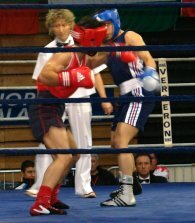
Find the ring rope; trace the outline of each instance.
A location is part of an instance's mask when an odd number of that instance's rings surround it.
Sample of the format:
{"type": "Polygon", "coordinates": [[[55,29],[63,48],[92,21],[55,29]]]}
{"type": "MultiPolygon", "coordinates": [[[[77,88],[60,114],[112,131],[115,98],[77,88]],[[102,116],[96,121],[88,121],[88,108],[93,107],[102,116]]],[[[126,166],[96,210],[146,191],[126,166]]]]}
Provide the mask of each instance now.
{"type": "MultiPolygon", "coordinates": [[[[36,90],[36,87],[34,86],[21,86],[23,87],[19,86],[9,86],[7,87],[0,87],[0,90],[36,90]]],[[[195,82],[193,83],[169,83],[168,86],[173,87],[183,87],[188,86],[192,87],[190,86],[195,86],[195,82]]],[[[118,88],[118,86],[113,84],[109,85],[105,85],[105,88],[118,88]]]]}
{"type": "MultiPolygon", "coordinates": [[[[164,144],[165,143],[161,144],[163,143],[157,144],[157,143],[155,144],[139,144],[133,145],[135,144],[130,144],[129,143],[128,148],[134,148],[134,147],[136,148],[141,147],[141,148],[143,147],[147,149],[148,148],[160,147],[164,147],[165,149],[164,144]]],[[[195,147],[193,146],[195,146],[195,142],[193,143],[173,143],[173,145],[171,146],[175,147],[186,146],[184,147],[189,146],[195,147]]],[[[93,148],[105,148],[110,149],[110,145],[98,145],[96,146],[91,147],[93,148]]],[[[40,147],[35,147],[38,149],[40,149],[40,147]]]]}
{"type": "MultiPolygon", "coordinates": [[[[192,87],[190,86],[195,86],[195,82],[193,83],[168,83],[168,86],[171,87],[183,87],[187,86],[192,87]]],[[[105,85],[105,88],[116,88],[119,86],[115,85],[105,85]]],[[[1,90],[1,86],[0,88],[1,90]]]]}
{"type": "Polygon", "coordinates": [[[195,101],[195,95],[172,95],[170,96],[153,96],[137,97],[121,98],[117,97],[97,98],[67,98],[63,99],[59,98],[46,98],[26,99],[2,99],[0,100],[0,104],[3,106],[7,106],[10,104],[15,104],[19,105],[28,104],[40,104],[63,103],[92,103],[113,102],[128,102],[133,101],[140,102],[142,101],[147,102],[156,101],[160,102],[165,101],[174,101],[178,102],[183,101],[195,101]]]}
{"type": "Polygon", "coordinates": [[[57,48],[47,47],[49,48],[43,47],[0,47],[0,53],[37,53],[41,52],[46,53],[68,52],[90,52],[88,51],[95,52],[108,52],[127,51],[186,51],[184,50],[190,51],[194,51],[195,49],[195,44],[180,44],[176,45],[154,45],[134,46],[111,46],[91,47],[84,47],[64,48],[57,48]]]}
{"type": "Polygon", "coordinates": [[[178,8],[195,7],[195,3],[189,3],[175,2],[163,3],[155,2],[153,3],[123,3],[115,4],[117,3],[112,3],[100,4],[102,3],[94,4],[96,3],[90,4],[82,4],[84,3],[78,4],[2,4],[0,5],[0,9],[60,9],[65,8],[70,9],[79,7],[80,8],[96,8],[100,7],[107,8],[115,7],[120,8],[135,8],[139,7],[142,8],[149,8],[153,7],[155,8],[164,7],[173,8],[177,7],[178,8]]]}
{"type": "Polygon", "coordinates": [[[182,153],[187,153],[194,154],[195,152],[195,147],[191,146],[192,147],[175,146],[173,147],[168,147],[170,148],[162,147],[153,147],[155,148],[139,147],[126,148],[114,149],[100,148],[94,149],[96,148],[90,149],[41,149],[11,149],[13,148],[5,149],[0,149],[0,154],[9,155],[27,155],[46,154],[110,154],[129,153],[152,153],[165,154],[172,153],[170,154],[177,153],[175,154],[182,153]]]}
{"type": "MultiPolygon", "coordinates": [[[[12,63],[17,64],[26,64],[30,63],[31,65],[31,63],[34,64],[38,61],[36,60],[0,60],[0,64],[14,64],[12,63]]],[[[195,57],[191,57],[187,58],[162,58],[169,62],[173,62],[186,61],[195,61],[195,57]]],[[[161,58],[154,58],[154,60],[158,62],[158,60],[161,58]]]]}
{"type": "MultiPolygon", "coordinates": [[[[1,117],[0,122],[8,121],[12,122],[10,121],[28,121],[28,117],[27,116],[25,117],[1,117]]],[[[103,120],[103,119],[107,120],[111,120],[115,117],[112,115],[93,115],[92,118],[92,120],[103,120]]],[[[189,117],[195,117],[195,113],[180,113],[176,114],[171,114],[171,118],[189,117]]],[[[149,117],[152,118],[162,118],[163,116],[163,114],[150,114],[149,117]]]]}
{"type": "MultiPolygon", "coordinates": [[[[163,146],[165,145],[161,143],[157,143],[155,144],[139,144],[133,145],[135,144],[130,144],[129,143],[128,148],[141,148],[139,147],[143,148],[144,147],[145,149],[150,148],[159,148],[161,147],[166,148],[163,146]]],[[[17,150],[21,150],[25,149],[28,150],[32,150],[30,149],[37,150],[41,148],[39,147],[19,147],[17,148],[0,148],[0,151],[4,149],[5,150],[9,149],[14,150],[14,149],[17,150]]],[[[179,147],[184,146],[191,147],[195,147],[195,142],[193,143],[173,143],[173,147],[179,147]]],[[[110,145],[95,145],[97,146],[92,146],[92,149],[109,149],[109,150],[111,149],[110,145]]]]}

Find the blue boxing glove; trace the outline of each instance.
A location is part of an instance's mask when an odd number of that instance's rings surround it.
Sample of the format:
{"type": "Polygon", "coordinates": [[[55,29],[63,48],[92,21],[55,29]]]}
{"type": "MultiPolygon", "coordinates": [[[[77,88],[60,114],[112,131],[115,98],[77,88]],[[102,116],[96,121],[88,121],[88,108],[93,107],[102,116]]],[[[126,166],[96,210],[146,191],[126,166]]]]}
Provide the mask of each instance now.
{"type": "Polygon", "coordinates": [[[160,86],[160,83],[159,76],[155,69],[151,67],[146,67],[144,71],[143,72],[139,77],[140,80],[144,89],[151,92],[151,91],[158,90],[159,90],[160,86]]]}

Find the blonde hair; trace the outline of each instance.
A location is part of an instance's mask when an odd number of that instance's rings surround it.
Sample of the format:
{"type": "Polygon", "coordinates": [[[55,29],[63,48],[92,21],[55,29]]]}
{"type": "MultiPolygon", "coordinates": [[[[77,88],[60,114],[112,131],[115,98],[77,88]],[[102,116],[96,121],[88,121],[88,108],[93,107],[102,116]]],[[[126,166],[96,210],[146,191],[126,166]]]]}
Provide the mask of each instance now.
{"type": "Polygon", "coordinates": [[[75,18],[74,13],[67,9],[52,9],[47,13],[46,18],[45,24],[47,29],[48,29],[50,35],[53,35],[52,28],[53,24],[59,19],[64,19],[66,23],[70,25],[71,29],[72,29],[75,23],[75,18]]]}

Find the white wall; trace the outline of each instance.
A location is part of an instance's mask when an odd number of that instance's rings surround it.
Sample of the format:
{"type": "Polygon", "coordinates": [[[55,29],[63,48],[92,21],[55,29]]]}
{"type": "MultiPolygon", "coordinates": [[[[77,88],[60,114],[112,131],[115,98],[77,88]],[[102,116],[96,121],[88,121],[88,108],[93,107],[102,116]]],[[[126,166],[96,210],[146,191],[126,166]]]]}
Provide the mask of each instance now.
{"type": "Polygon", "coordinates": [[[185,164],[181,164],[177,165],[167,165],[167,167],[169,170],[169,182],[195,182],[195,166],[192,164],[187,165],[185,164]]]}

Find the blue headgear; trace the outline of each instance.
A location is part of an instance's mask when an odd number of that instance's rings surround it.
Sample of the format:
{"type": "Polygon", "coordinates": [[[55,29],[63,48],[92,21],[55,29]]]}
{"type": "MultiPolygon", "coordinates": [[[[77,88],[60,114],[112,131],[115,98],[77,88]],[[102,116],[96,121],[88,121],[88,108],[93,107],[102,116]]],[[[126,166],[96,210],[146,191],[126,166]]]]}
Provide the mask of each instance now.
{"type": "Polygon", "coordinates": [[[109,9],[111,10],[106,10],[101,12],[94,15],[94,19],[95,18],[100,21],[107,21],[112,22],[114,29],[114,30],[112,38],[113,39],[118,35],[121,25],[120,19],[117,9],[109,9]]]}

